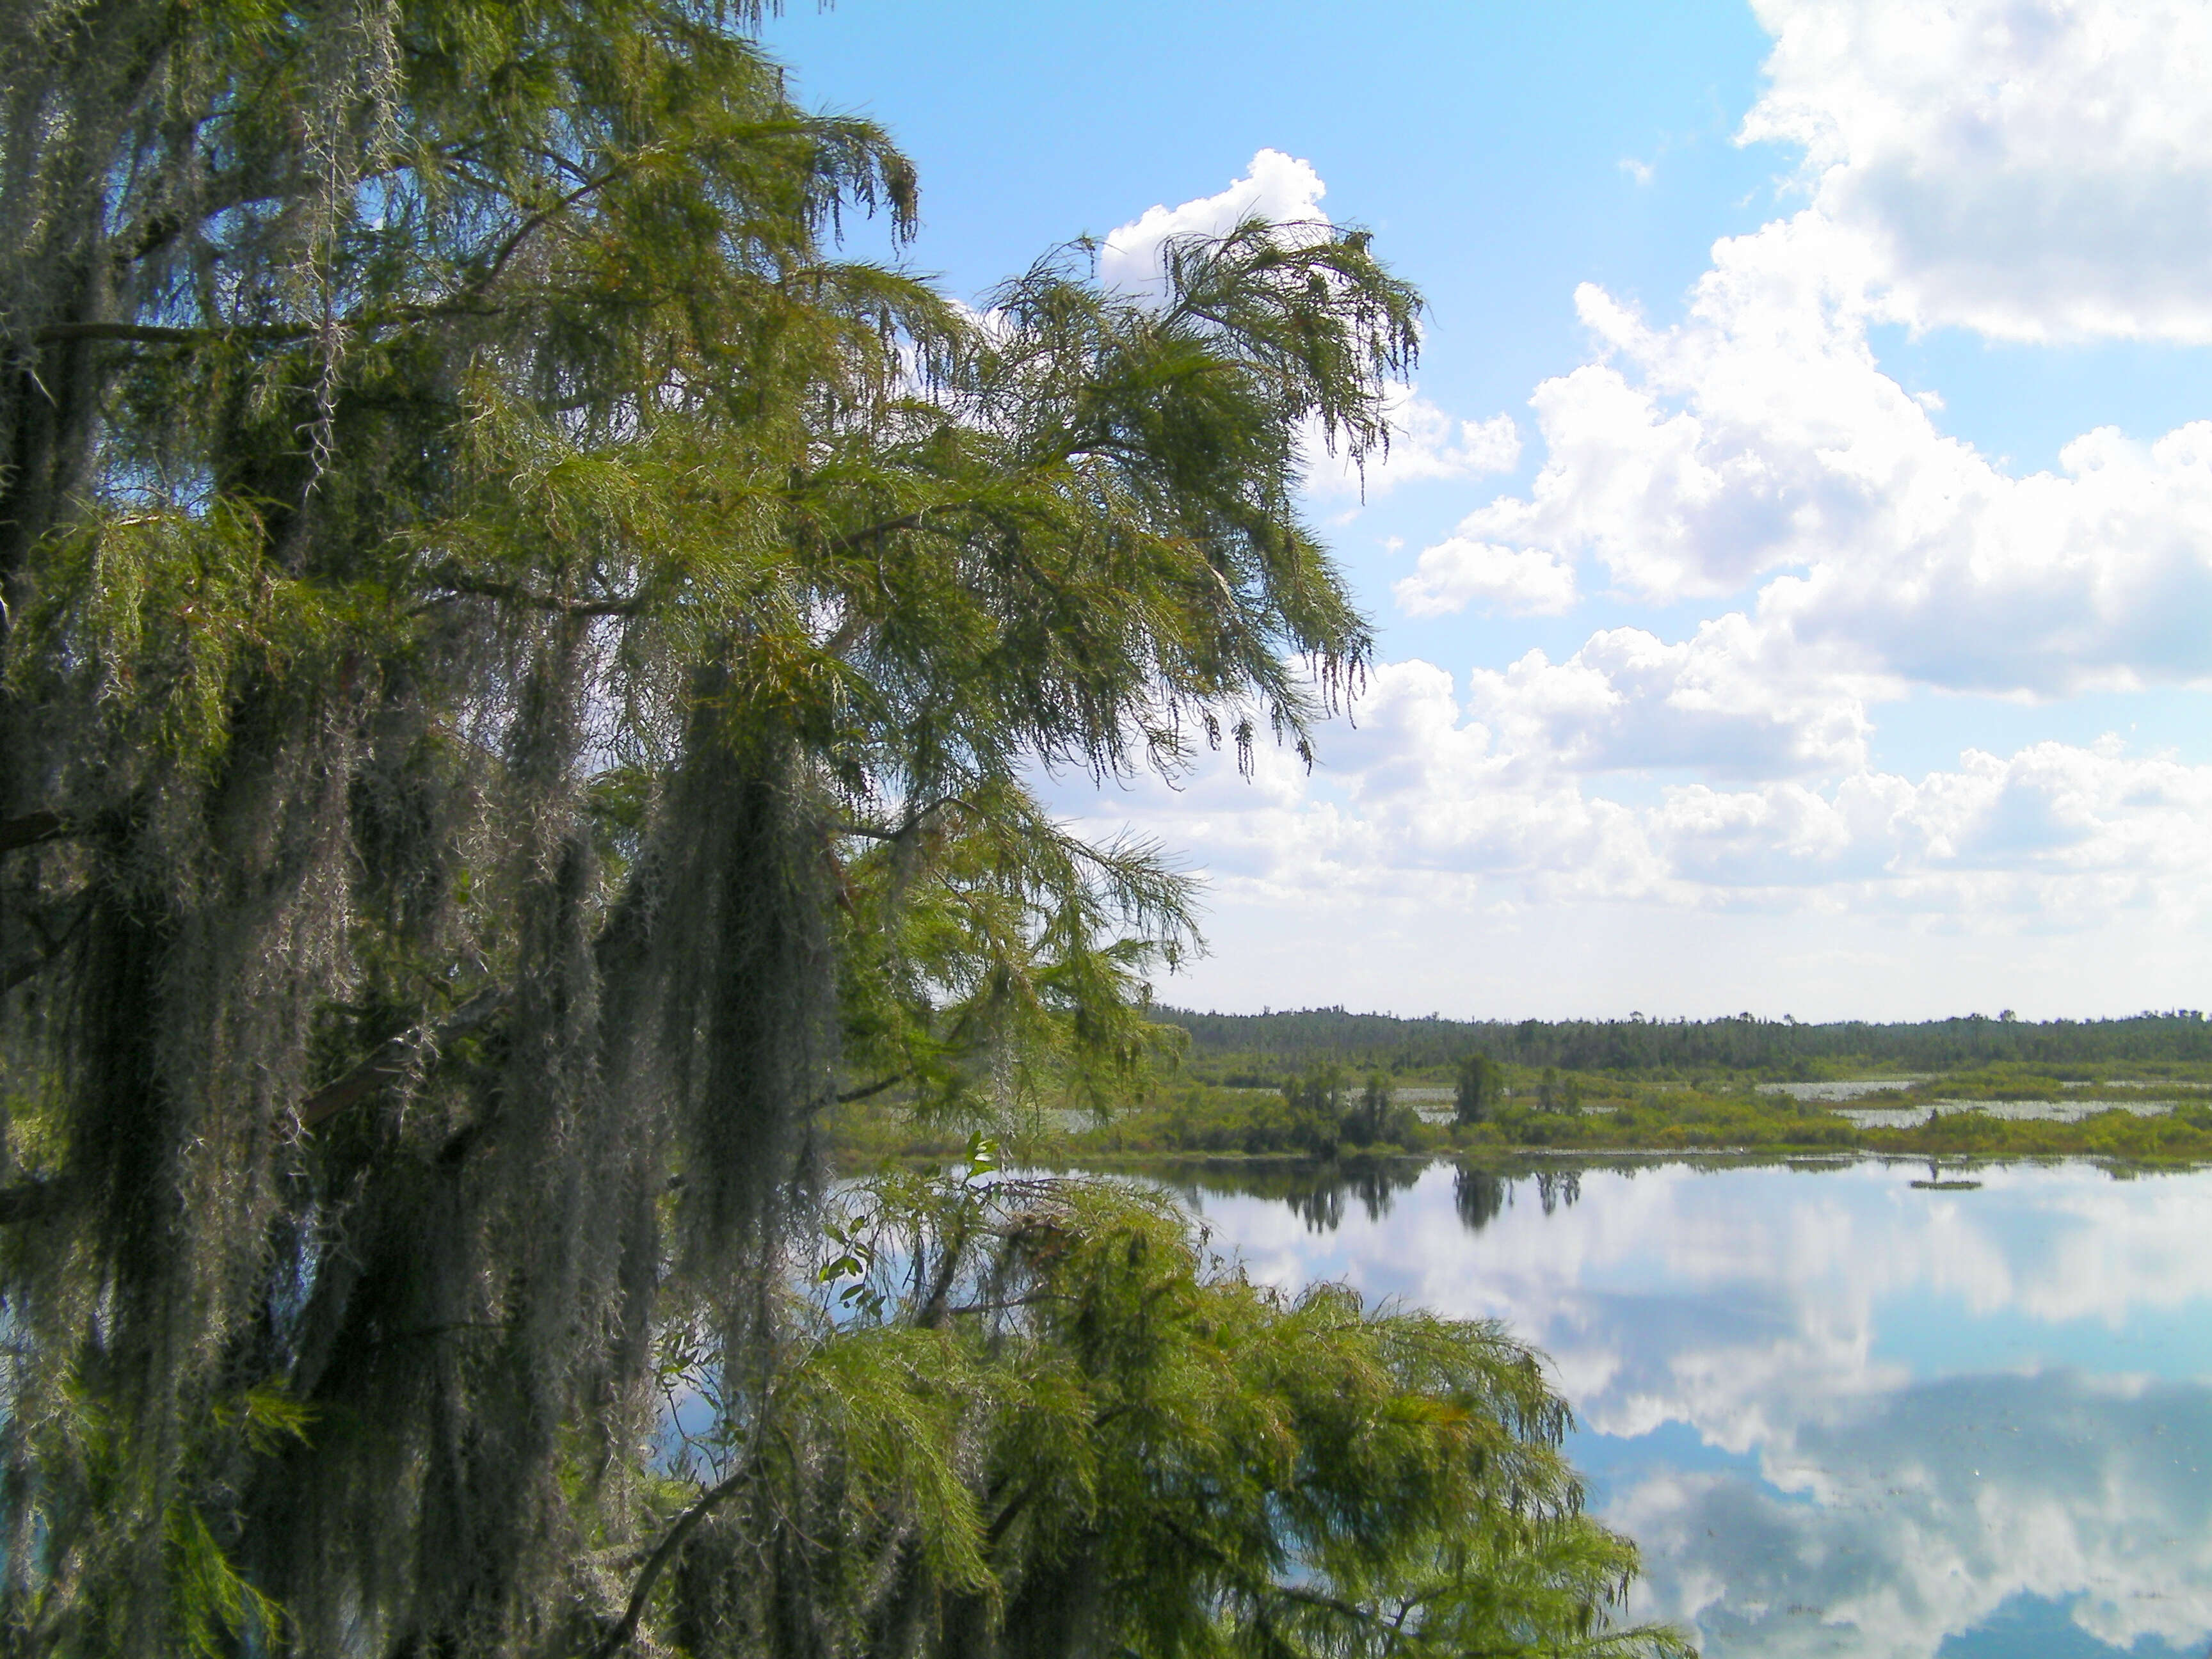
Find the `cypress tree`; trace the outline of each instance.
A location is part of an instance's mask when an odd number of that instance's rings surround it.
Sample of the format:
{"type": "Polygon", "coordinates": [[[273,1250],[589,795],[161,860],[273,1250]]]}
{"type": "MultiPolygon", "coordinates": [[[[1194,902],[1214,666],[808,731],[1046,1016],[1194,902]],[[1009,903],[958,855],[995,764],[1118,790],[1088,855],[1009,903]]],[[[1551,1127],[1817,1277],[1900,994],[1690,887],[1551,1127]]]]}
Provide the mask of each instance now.
{"type": "MultiPolygon", "coordinates": [[[[1109,1091],[1148,1057],[1145,976],[1193,945],[1188,882],[1153,848],[1086,844],[1049,820],[1028,787],[1036,768],[1175,769],[1202,743],[1291,742],[1362,672],[1369,635],[1294,501],[1304,433],[1364,456],[1383,442],[1382,389],[1413,357],[1418,301],[1354,233],[1253,223],[1165,251],[1160,297],[1102,289],[1080,246],[1051,255],[970,313],[902,270],[840,254],[845,215],[915,222],[914,170],[878,127],[799,108],[737,6],[702,0],[18,1],[0,12],[0,1088],[5,1088],[5,1629],[24,1654],[475,1654],[969,1651],[961,1631],[1016,1632],[1023,1585],[975,1536],[977,1430],[960,1389],[1004,1338],[953,1337],[929,1281],[848,1329],[802,1291],[823,1218],[816,1123],[839,1097],[901,1091],[916,1110],[989,1118],[1042,1085],[1109,1091]]],[[[1600,1571],[1553,1584],[1588,1626],[1627,1565],[1595,1531],[1600,1571]]],[[[1176,1251],[1152,1221],[1099,1212],[1069,1236],[1176,1251]]],[[[993,1284],[1040,1272],[1042,1233],[1005,1224],[993,1284]]],[[[1034,1559],[1079,1577],[1074,1533],[1042,1530],[1034,1559]]],[[[1557,1438],[1540,1401],[1508,1440],[1557,1438]]],[[[1114,1618],[1054,1626],[1070,1653],[1114,1618]]]]}

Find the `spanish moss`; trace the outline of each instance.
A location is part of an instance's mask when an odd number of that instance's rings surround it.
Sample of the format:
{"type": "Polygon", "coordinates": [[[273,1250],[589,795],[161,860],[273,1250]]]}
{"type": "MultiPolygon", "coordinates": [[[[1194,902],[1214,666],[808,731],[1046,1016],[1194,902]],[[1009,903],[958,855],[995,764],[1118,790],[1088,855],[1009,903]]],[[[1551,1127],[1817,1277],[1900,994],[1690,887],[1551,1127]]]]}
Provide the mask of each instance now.
{"type": "MultiPolygon", "coordinates": [[[[1384,442],[1383,393],[1414,352],[1419,301],[1356,234],[1252,224],[1168,249],[1157,296],[1103,289],[1079,246],[1049,257],[995,296],[989,327],[905,270],[844,257],[840,227],[872,213],[911,233],[915,170],[877,126],[799,108],[749,32],[757,9],[690,0],[510,4],[23,0],[1,15],[0,489],[0,1042],[5,1642],[22,1655],[1036,1655],[1181,1650],[1191,1631],[1144,1607],[1142,1443],[1092,1431],[1154,1385],[1154,1305],[1218,1306],[1283,1343],[1317,1319],[1388,1349],[1412,1330],[1331,1303],[1279,1306],[1209,1270],[1170,1215],[1073,1194],[994,1208],[966,1184],[900,1189],[859,1218],[828,1182],[816,1126],[841,1097],[878,1096],[986,1131],[1037,1102],[1106,1103],[1172,1046],[1147,1017],[1150,975],[1194,947],[1190,883],[1157,848],[1084,843],[1030,794],[1036,768],[1176,773],[1200,740],[1291,743],[1360,680],[1369,635],[1296,501],[1300,434],[1317,427],[1356,461],[1384,442]],[[973,1311],[1048,1294],[1096,1313],[1029,1322],[973,1311]]],[[[1498,1333],[1459,1332],[1462,1364],[1389,1385],[1463,1394],[1499,1438],[1407,1443],[1405,1549],[1437,1565],[1504,1512],[1482,1470],[1518,1456],[1564,1614],[1600,1630],[1633,1554],[1577,1519],[1548,1397],[1498,1333]]],[[[1271,1545],[1175,1589],[1189,1615],[1257,1651],[1302,1565],[1271,1545]]],[[[1210,1434],[1196,1395],[1160,1431],[1210,1434]]],[[[1352,1639],[1307,1620],[1300,1651],[1352,1639]]]]}

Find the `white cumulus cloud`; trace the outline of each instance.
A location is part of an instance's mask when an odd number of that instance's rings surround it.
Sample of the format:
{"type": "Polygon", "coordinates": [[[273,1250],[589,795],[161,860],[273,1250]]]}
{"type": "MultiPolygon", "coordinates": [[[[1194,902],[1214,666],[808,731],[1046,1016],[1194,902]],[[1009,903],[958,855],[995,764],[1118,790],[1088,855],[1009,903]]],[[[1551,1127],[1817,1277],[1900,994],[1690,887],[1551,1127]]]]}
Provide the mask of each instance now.
{"type": "Polygon", "coordinates": [[[1132,292],[1154,292],[1161,281],[1162,247],[1173,238],[1220,235],[1247,218],[1259,217],[1278,224],[1327,226],[1331,222],[1319,204],[1327,187],[1311,163],[1270,148],[1255,153],[1247,172],[1216,194],[1185,202],[1172,209],[1158,204],[1108,234],[1098,252],[1098,271],[1105,283],[1132,292]]]}
{"type": "Polygon", "coordinates": [[[1681,324],[1654,329],[1600,289],[1585,284],[1577,301],[1601,349],[1598,359],[1540,386],[1532,399],[1547,457],[1526,496],[1501,496],[1467,517],[1398,597],[1416,615],[1450,611],[1487,593],[1449,580],[1464,545],[1492,546],[1557,562],[1601,563],[1620,592],[1660,602],[1732,594],[1764,581],[1752,613],[1776,662],[1814,648],[1858,672],[1958,690],[2045,694],[2212,678],[2212,422],[2196,422],[2146,443],[2107,428],[2086,434],[2063,451],[2060,469],[2018,478],[1935,425],[1931,411],[1881,370],[1867,343],[1865,310],[1853,299],[1849,240],[1813,211],[1721,243],[1681,324]]]}
{"type": "Polygon", "coordinates": [[[1468,477],[1511,471],[1519,465],[1522,446],[1517,424],[1504,412],[1482,422],[1455,419],[1437,405],[1419,397],[1417,387],[1400,382],[1386,391],[1385,416],[1391,431],[1388,451],[1371,453],[1359,467],[1346,456],[1329,453],[1316,423],[1305,434],[1309,489],[1317,495],[1382,495],[1401,483],[1468,477]]]}
{"type": "Polygon", "coordinates": [[[1616,596],[1661,603],[1745,594],[1768,662],[1815,657],[1839,672],[1954,690],[2034,696],[2212,681],[2212,422],[2152,437],[2098,428],[2065,447],[2057,468],[2021,477],[1939,427],[1941,394],[1909,392],[1875,361],[1869,325],[1891,318],[2027,341],[2124,336],[2212,341],[2212,6],[2108,0],[1759,0],[1759,15],[1776,38],[1765,92],[1742,134],[1802,146],[1811,208],[1719,244],[1680,323],[1657,327],[1595,284],[1575,296],[1598,350],[1589,363],[1541,384],[1531,399],[1546,459],[1526,494],[1498,496],[1429,549],[1396,596],[1407,613],[1431,617],[1474,605],[1530,611],[1562,608],[1565,570],[1601,566],[1616,596]]]}
{"type": "Polygon", "coordinates": [[[1757,0],[1753,8],[1775,40],[1765,93],[1743,123],[1742,137],[1802,145],[1815,208],[1863,243],[1887,313],[1919,326],[1960,325],[1996,337],[2041,341],[2110,336],[2212,342],[2212,9],[2194,0],[1757,0]]]}
{"type": "Polygon", "coordinates": [[[1403,611],[1416,617],[1450,614],[1474,605],[1484,610],[1524,615],[1558,615],[1571,610],[1578,599],[1574,568],[1542,548],[1516,548],[1460,534],[1422,550],[1414,574],[1395,585],[1394,592],[1403,611]]]}
{"type": "Polygon", "coordinates": [[[1641,629],[1622,628],[1597,632],[1569,659],[1555,664],[1534,649],[1502,671],[1477,670],[1469,677],[1468,708],[1516,751],[1547,754],[1559,767],[1588,772],[1657,768],[1695,768],[1722,775],[1771,778],[1849,771],[1864,766],[1870,725],[1865,712],[1865,684],[1796,659],[1796,653],[1774,660],[1775,637],[1737,613],[1705,623],[1690,641],[1671,644],[1641,629]]]}
{"type": "Polygon", "coordinates": [[[1462,700],[1449,672],[1418,660],[1382,665],[1358,706],[1357,727],[1333,727],[1311,777],[1274,750],[1262,749],[1256,787],[1241,783],[1224,760],[1179,792],[1152,782],[1079,808],[1097,830],[1109,814],[1173,845],[1201,848],[1216,891],[1291,907],[1357,894],[1464,909],[1485,895],[1523,902],[1632,901],[1690,909],[1741,908],[2014,921],[2059,929],[2098,925],[2130,907],[2185,915],[2212,904],[2212,768],[2129,750],[2121,743],[2031,744],[2007,757],[1966,750],[1954,768],[1912,778],[1870,768],[1863,759],[1864,719],[1856,706],[1808,686],[1797,701],[1765,706],[1729,691],[1730,674],[1759,672],[1729,631],[1679,647],[1627,629],[1607,634],[1564,665],[1534,653],[1503,672],[1476,672],[1462,700]],[[1745,780],[1666,785],[1615,799],[1592,774],[1673,763],[1745,780]]]}
{"type": "MultiPolygon", "coordinates": [[[[1589,599],[1703,608],[1704,622],[1600,629],[1562,659],[1539,650],[1454,677],[1420,661],[1377,670],[1353,731],[1331,729],[1316,775],[1263,753],[1254,787],[1218,770],[1073,810],[1098,825],[1125,816],[1204,863],[1220,902],[1304,950],[1286,916],[1362,914],[1404,919],[1365,971],[1397,984],[1410,947],[1462,974],[1453,938],[1516,939],[1513,966],[1571,985],[1610,958],[1603,933],[1632,914],[1722,937],[1713,916],[1820,916],[1850,935],[1823,958],[1792,934],[1808,984],[1865,990],[1885,927],[2017,941],[2036,933],[2101,939],[2105,969],[2144,984],[2202,968],[2190,929],[2212,912],[2212,769],[2118,744],[2034,744],[1910,776],[1874,766],[1869,739],[1881,707],[1923,688],[2039,701],[2098,691],[2212,685],[2212,417],[2164,432],[2082,431],[2047,469],[2023,474],[1947,429],[1941,392],[1905,387],[1876,357],[1874,326],[1961,327],[2003,341],[2212,340],[2212,9],[2194,0],[1753,0],[1776,44],[1741,137],[1797,147],[1805,206],[1717,244],[1684,310],[1651,318],[1595,283],[1574,295],[1592,349],[1528,399],[1533,424],[1460,419],[1407,386],[1392,388],[1393,446],[1363,488],[1516,471],[1525,434],[1541,465],[1429,542],[1393,592],[1402,614],[1564,616],[1589,599]],[[2135,972],[2154,935],[2166,967],[2135,972]]],[[[1267,149],[1224,191],[1142,215],[1106,239],[1101,274],[1131,292],[1153,285],[1166,239],[1221,231],[1249,214],[1323,227],[1323,182],[1309,162],[1267,149]]],[[[1361,489],[1359,475],[1310,443],[1308,487],[1322,498],[1361,489]]],[[[2085,985],[2066,946],[2035,956],[2069,1004],[2085,985]]],[[[2006,985],[2031,951],[1992,943],[1977,972],[2006,985]]],[[[1340,953],[1309,995],[1342,994],[1329,976],[1355,971],[1340,953]]]]}

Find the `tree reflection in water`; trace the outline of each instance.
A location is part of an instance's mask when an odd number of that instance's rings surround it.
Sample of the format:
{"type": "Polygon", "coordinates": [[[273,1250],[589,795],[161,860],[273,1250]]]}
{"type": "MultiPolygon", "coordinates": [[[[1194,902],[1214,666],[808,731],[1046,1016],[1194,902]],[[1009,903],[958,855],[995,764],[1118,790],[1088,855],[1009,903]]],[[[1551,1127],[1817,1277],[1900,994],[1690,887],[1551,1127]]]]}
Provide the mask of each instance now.
{"type": "Polygon", "coordinates": [[[1580,1171],[1573,1169],[1557,1170],[1547,1169],[1539,1170],[1535,1178],[1540,1201],[1545,1216],[1552,1216],[1561,1203],[1571,1207],[1578,1200],[1580,1195],[1580,1171]]]}
{"type": "Polygon", "coordinates": [[[1290,1202],[1310,1231],[1334,1231],[1343,1222],[1346,1197],[1356,1197],[1370,1221],[1379,1221],[1392,1211],[1395,1193],[1413,1186],[1426,1165],[1409,1160],[1336,1164],[1331,1170],[1333,1179],[1316,1182],[1305,1194],[1291,1196],[1290,1202]]]}
{"type": "MultiPolygon", "coordinates": [[[[1455,1204],[1461,1222],[1470,1233],[1479,1234],[1510,1203],[1514,1178],[1492,1168],[1462,1166],[1455,1176],[1455,1204]]],[[[1534,1173],[1534,1182],[1543,1214],[1552,1216],[1560,1206],[1572,1206],[1581,1197],[1581,1171],[1577,1169],[1538,1168],[1534,1173]]]]}
{"type": "MultiPolygon", "coordinates": [[[[1314,1232],[1332,1233],[1342,1225],[1350,1203],[1356,1202],[1371,1223],[1390,1215],[1397,1194],[1411,1188],[1430,1165],[1426,1159],[1397,1158],[1248,1162],[1226,1159],[1156,1168],[1154,1174],[1201,1210],[1208,1194],[1247,1196],[1284,1203],[1314,1232]]],[[[1516,1185],[1531,1182],[1544,1216],[1577,1204],[1582,1195],[1582,1169],[1522,1164],[1509,1169],[1462,1164],[1455,1170],[1454,1191],[1458,1217],[1469,1233],[1480,1233],[1512,1203],[1516,1185]]],[[[1633,1176],[1630,1166],[1617,1172],[1633,1176]]]]}
{"type": "Polygon", "coordinates": [[[1179,1195],[1202,1210],[1207,1195],[1235,1194],[1283,1202],[1302,1218],[1310,1232],[1334,1232],[1346,1219],[1347,1201],[1355,1200],[1371,1223],[1390,1214],[1397,1194],[1413,1186],[1429,1166],[1428,1159],[1409,1158],[1254,1162],[1208,1160],[1197,1168],[1164,1168],[1156,1171],[1179,1195]]]}
{"type": "Polygon", "coordinates": [[[1494,1170],[1464,1166],[1457,1171],[1455,1181],[1455,1202],[1459,1218],[1469,1233],[1479,1233],[1504,1209],[1510,1195],[1510,1182],[1494,1170]]]}

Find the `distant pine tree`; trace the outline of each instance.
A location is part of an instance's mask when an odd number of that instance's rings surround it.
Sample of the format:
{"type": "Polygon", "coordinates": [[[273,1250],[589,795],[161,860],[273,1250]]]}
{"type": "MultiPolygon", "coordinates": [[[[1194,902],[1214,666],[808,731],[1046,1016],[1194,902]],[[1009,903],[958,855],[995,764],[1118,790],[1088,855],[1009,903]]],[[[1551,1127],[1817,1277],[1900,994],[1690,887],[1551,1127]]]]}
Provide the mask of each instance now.
{"type": "Polygon", "coordinates": [[[1478,1049],[1465,1055],[1459,1062],[1455,1089],[1455,1118],[1463,1126],[1487,1121],[1494,1114],[1503,1097],[1503,1070],[1482,1051],[1478,1049]]]}

